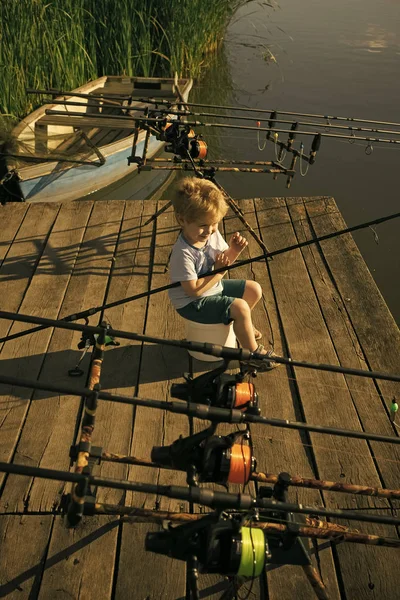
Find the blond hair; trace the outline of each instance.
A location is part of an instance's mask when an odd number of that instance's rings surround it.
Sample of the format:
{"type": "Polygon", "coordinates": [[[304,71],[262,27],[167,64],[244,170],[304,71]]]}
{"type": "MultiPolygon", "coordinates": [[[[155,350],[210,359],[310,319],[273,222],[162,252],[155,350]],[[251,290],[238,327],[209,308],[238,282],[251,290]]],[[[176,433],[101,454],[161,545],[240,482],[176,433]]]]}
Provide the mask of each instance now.
{"type": "Polygon", "coordinates": [[[186,177],[178,183],[175,195],[172,202],[177,219],[183,219],[190,223],[197,221],[205,216],[213,218],[218,223],[227,213],[228,207],[223,194],[214,183],[208,180],[191,177],[186,177]]]}

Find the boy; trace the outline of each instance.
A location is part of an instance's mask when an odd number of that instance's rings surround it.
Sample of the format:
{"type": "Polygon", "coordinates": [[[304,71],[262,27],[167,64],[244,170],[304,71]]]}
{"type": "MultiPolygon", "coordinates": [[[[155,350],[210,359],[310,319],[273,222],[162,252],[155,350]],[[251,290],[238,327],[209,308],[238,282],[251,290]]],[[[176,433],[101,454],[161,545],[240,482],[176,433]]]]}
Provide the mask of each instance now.
{"type": "MultiPolygon", "coordinates": [[[[180,287],[169,289],[169,296],[177,312],[186,319],[207,324],[221,323],[228,324],[233,320],[233,326],[237,339],[242,347],[272,357],[272,352],[268,352],[255,341],[261,338],[261,333],[252,326],[251,311],[261,298],[262,290],[259,284],[252,280],[223,280],[224,272],[203,277],[204,273],[230,265],[235,261],[247,245],[247,241],[237,232],[232,235],[228,245],[219,232],[218,225],[225,215],[228,208],[222,193],[213,183],[208,180],[186,177],[179,184],[175,197],[172,202],[177,220],[182,230],[173,248],[170,260],[170,272],[171,282],[180,282],[180,287]]],[[[270,361],[252,361],[259,371],[265,371],[276,365],[270,361]]]]}

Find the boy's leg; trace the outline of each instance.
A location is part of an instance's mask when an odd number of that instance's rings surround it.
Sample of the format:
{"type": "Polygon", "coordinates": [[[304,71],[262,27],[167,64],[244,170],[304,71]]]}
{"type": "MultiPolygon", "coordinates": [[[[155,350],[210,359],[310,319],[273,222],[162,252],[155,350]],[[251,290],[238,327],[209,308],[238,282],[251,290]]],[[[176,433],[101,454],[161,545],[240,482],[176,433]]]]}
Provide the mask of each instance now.
{"type": "Polygon", "coordinates": [[[236,298],[243,298],[252,310],[262,296],[262,288],[255,280],[251,280],[222,279],[223,291],[223,295],[236,298]]]}
{"type": "Polygon", "coordinates": [[[256,342],[254,330],[251,317],[251,310],[249,304],[243,299],[235,299],[230,306],[230,316],[234,321],[233,327],[236,336],[241,346],[254,352],[258,347],[258,343],[256,342]]]}
{"type": "Polygon", "coordinates": [[[256,281],[252,280],[246,280],[245,285],[245,289],[242,297],[248,304],[251,310],[253,309],[257,303],[258,303],[262,296],[262,289],[260,285],[256,281]]]}
{"type": "MultiPolygon", "coordinates": [[[[262,289],[260,285],[253,280],[241,280],[230,279],[222,281],[223,287],[223,295],[244,299],[252,310],[262,297],[262,289]]],[[[261,339],[262,335],[254,326],[255,340],[261,339]]]]}

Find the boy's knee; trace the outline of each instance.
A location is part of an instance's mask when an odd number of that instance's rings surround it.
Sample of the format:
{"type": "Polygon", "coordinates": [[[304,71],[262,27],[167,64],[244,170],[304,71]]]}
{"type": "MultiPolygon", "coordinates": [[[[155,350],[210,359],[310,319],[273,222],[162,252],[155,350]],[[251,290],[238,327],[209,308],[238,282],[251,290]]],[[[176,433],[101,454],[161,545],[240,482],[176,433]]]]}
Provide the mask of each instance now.
{"type": "Polygon", "coordinates": [[[246,287],[245,289],[247,292],[249,294],[257,300],[259,300],[262,296],[262,289],[259,283],[253,280],[247,280],[246,283],[246,287]]]}
{"type": "Polygon", "coordinates": [[[241,299],[237,298],[239,299],[235,299],[230,308],[230,316],[234,319],[242,317],[244,317],[250,314],[250,309],[248,304],[245,300],[241,299]]]}
{"type": "Polygon", "coordinates": [[[257,298],[257,300],[260,300],[262,296],[262,289],[259,283],[255,281],[252,281],[252,287],[257,298]]]}

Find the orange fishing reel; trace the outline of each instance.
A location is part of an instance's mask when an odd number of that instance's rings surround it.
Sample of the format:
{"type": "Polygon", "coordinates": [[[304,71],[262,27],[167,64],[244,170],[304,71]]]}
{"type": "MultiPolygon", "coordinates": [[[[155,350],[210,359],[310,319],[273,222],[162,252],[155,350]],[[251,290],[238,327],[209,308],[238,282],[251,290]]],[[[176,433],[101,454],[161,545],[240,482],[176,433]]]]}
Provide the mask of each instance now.
{"type": "Polygon", "coordinates": [[[258,394],[253,383],[243,381],[245,377],[243,373],[232,375],[224,373],[229,363],[224,362],[224,364],[211,371],[194,378],[188,374],[184,374],[185,383],[179,384],[173,384],[171,388],[171,394],[173,397],[192,402],[204,404],[222,408],[237,409],[247,413],[259,415],[260,414],[258,394]]]}
{"type": "Polygon", "coordinates": [[[165,151],[170,152],[184,159],[190,158],[195,159],[206,159],[208,149],[206,142],[202,139],[187,125],[179,121],[165,123],[162,129],[162,134],[159,139],[164,139],[167,143],[165,147],[165,151]]]}
{"type": "Polygon", "coordinates": [[[151,454],[151,461],[165,467],[186,471],[188,475],[187,479],[189,484],[196,485],[200,482],[212,482],[224,485],[231,483],[246,485],[249,481],[256,468],[256,460],[253,454],[250,436],[248,431],[240,431],[224,436],[212,435],[217,427],[213,425],[209,428],[186,438],[180,438],[169,446],[153,447],[151,454]]]}

